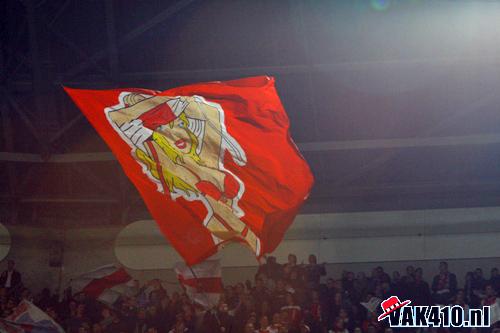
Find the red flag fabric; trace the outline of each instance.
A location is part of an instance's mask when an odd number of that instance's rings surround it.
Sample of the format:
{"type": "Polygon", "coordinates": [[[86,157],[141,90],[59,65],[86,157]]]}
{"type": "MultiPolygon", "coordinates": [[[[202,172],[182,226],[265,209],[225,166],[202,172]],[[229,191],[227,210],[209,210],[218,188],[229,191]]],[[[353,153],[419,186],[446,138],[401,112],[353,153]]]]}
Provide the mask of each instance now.
{"type": "Polygon", "coordinates": [[[273,78],[262,76],[231,81],[202,83],[172,89],[162,92],[136,88],[108,90],[91,90],[65,89],[116,156],[127,175],[137,188],[163,233],[189,265],[195,264],[214,254],[218,246],[228,241],[239,241],[249,246],[258,257],[271,252],[276,248],[309,193],[314,176],[289,135],[289,121],[276,91],[273,78]]]}

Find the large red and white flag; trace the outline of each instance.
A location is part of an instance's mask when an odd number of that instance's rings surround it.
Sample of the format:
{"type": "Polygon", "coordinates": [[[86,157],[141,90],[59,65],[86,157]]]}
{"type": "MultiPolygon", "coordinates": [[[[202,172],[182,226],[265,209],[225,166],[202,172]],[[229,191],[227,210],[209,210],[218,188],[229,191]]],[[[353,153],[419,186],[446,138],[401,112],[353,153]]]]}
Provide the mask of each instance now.
{"type": "Polygon", "coordinates": [[[126,284],[132,279],[123,267],[118,267],[114,264],[110,264],[81,275],[70,281],[72,292],[74,294],[82,292],[89,297],[108,304],[113,304],[120,296],[126,292],[127,288],[126,284]]]}
{"type": "Polygon", "coordinates": [[[163,92],[135,88],[108,90],[89,90],[65,89],[109,146],[140,193],[153,217],[166,237],[190,266],[215,254],[218,246],[228,241],[239,241],[249,246],[258,258],[275,250],[308,195],[313,182],[313,177],[307,164],[289,135],[289,121],[276,91],[273,78],[263,76],[231,81],[202,83],[171,89],[163,92]]]}
{"type": "Polygon", "coordinates": [[[216,260],[208,260],[190,267],[183,263],[177,263],[174,268],[180,283],[186,293],[192,301],[206,309],[210,309],[216,307],[223,292],[223,287],[221,273],[220,261],[216,260]]]}

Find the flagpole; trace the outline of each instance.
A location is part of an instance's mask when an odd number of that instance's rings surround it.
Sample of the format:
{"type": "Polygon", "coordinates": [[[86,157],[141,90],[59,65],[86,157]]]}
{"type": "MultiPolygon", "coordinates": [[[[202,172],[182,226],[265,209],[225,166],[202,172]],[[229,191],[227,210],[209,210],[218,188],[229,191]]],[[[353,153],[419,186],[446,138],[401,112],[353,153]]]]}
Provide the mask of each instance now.
{"type": "MultiPolygon", "coordinates": [[[[200,284],[199,279],[194,271],[191,266],[187,265],[188,266],[196,281],[196,286],[197,291],[200,290],[199,286],[200,284]]],[[[202,292],[207,301],[207,304],[209,304],[209,306],[212,306],[210,299],[207,294],[203,291],[202,292]]]]}
{"type": "MultiPolygon", "coordinates": [[[[186,265],[190,270],[192,274],[195,279],[197,287],[197,290],[199,290],[198,286],[200,285],[199,280],[196,274],[190,265],[186,265]]],[[[205,292],[206,291],[202,291],[203,294],[207,301],[207,305],[208,304],[213,307],[211,309],[215,308],[217,306],[212,306],[212,304],[209,297],[208,296],[205,292]]],[[[214,315],[220,327],[221,323],[217,315],[217,311],[215,309],[214,314],[214,315]]]]}
{"type": "Polygon", "coordinates": [[[61,264],[59,268],[58,281],[58,285],[57,289],[58,291],[59,297],[61,300],[62,290],[61,292],[63,276],[64,268],[64,255],[65,251],[66,235],[66,230],[64,226],[63,227],[63,236],[62,247],[61,260],[61,264]]]}

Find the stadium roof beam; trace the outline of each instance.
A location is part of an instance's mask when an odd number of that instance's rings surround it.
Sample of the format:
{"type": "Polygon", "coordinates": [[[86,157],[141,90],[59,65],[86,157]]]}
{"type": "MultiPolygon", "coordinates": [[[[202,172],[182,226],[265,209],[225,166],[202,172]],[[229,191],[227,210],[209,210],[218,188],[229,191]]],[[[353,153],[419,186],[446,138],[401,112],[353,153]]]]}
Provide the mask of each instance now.
{"type": "MultiPolygon", "coordinates": [[[[333,151],[359,150],[376,149],[396,149],[424,147],[439,147],[477,145],[500,144],[500,134],[486,134],[455,136],[412,138],[379,139],[361,140],[335,141],[326,141],[299,143],[297,145],[302,152],[333,151]]],[[[68,163],[110,161],[116,160],[113,154],[109,152],[73,153],[57,154],[53,154],[47,159],[43,159],[40,155],[32,153],[20,153],[5,151],[0,153],[0,161],[13,162],[42,163],[68,163]]]]}
{"type": "Polygon", "coordinates": [[[31,133],[38,141],[39,142],[43,142],[42,140],[42,136],[40,132],[35,126],[31,120],[27,115],[27,113],[11,95],[9,90],[5,88],[2,91],[7,101],[11,106],[14,111],[19,115],[21,119],[28,128],[31,133]]]}
{"type": "MultiPolygon", "coordinates": [[[[173,4],[150,19],[144,21],[145,23],[134,29],[117,41],[117,47],[125,45],[160,23],[164,21],[195,1],[196,0],[182,0],[173,4]]],[[[78,74],[94,62],[103,58],[107,55],[109,50],[106,48],[95,53],[88,59],[76,65],[63,74],[64,77],[72,77],[78,74]]]]}
{"type": "MultiPolygon", "coordinates": [[[[475,192],[483,194],[487,192],[495,193],[499,193],[500,180],[490,180],[486,181],[444,182],[422,183],[383,184],[374,186],[354,187],[336,188],[328,187],[329,181],[321,181],[325,184],[311,195],[311,202],[320,201],[326,199],[334,202],[342,198],[351,198],[368,197],[416,195],[428,194],[451,193],[457,194],[462,193],[465,195],[475,192]],[[317,193],[324,189],[330,193],[317,193]]],[[[102,203],[111,203],[122,204],[118,194],[115,195],[108,192],[101,192],[100,196],[94,196],[74,195],[69,193],[56,195],[36,195],[30,194],[18,195],[0,194],[0,201],[8,202],[14,200],[20,203],[37,203],[50,202],[54,203],[77,202],[102,203]]],[[[141,203],[141,197],[137,194],[130,194],[130,206],[141,203]]]]}
{"type": "Polygon", "coordinates": [[[105,0],[105,13],[106,21],[105,19],[106,27],[108,51],[108,59],[111,75],[113,81],[117,81],[119,74],[119,64],[117,43],[116,38],[115,17],[113,5],[113,0],[105,0]]]}
{"type": "MultiPolygon", "coordinates": [[[[151,71],[121,72],[119,76],[122,83],[128,83],[138,81],[154,81],[172,79],[179,79],[206,80],[221,79],[225,77],[261,75],[304,74],[311,72],[317,72],[321,73],[348,70],[355,70],[365,68],[371,68],[383,65],[394,65],[398,66],[430,64],[440,66],[453,66],[477,63],[479,61],[495,66],[499,64],[498,58],[490,57],[430,58],[393,60],[357,61],[341,62],[329,64],[304,64],[273,66],[243,67],[218,68],[204,69],[173,70],[167,71],[151,71]]],[[[108,88],[114,85],[107,75],[86,74],[81,76],[77,79],[72,79],[69,75],[62,73],[57,73],[56,77],[65,78],[53,80],[52,84],[96,88],[108,88]]],[[[32,82],[27,78],[20,77],[16,78],[11,78],[10,86],[20,91],[26,90],[32,87],[32,82]]],[[[98,59],[105,57],[109,53],[107,49],[100,51],[98,59]]],[[[95,61],[91,56],[87,62],[95,61]]]]}
{"type": "MultiPolygon", "coordinates": [[[[13,151],[14,147],[13,137],[13,130],[11,120],[7,111],[7,108],[5,104],[0,104],[0,114],[2,123],[3,135],[3,140],[5,144],[5,148],[9,151],[13,151]]],[[[16,195],[17,192],[16,187],[17,179],[17,175],[16,170],[13,163],[7,163],[7,173],[9,188],[9,193],[12,195],[16,195]]],[[[12,212],[11,217],[11,222],[15,223],[15,218],[16,214],[12,212]]]]}
{"type": "MultiPolygon", "coordinates": [[[[468,105],[461,109],[450,117],[443,119],[427,129],[423,134],[427,136],[435,135],[442,132],[447,127],[462,116],[476,111],[485,105],[487,105],[499,100],[499,95],[495,92],[484,97],[474,100],[468,105]]],[[[399,154],[399,150],[390,150],[379,156],[379,157],[372,160],[368,163],[354,170],[350,173],[338,180],[335,184],[335,186],[340,186],[345,185],[359,178],[366,173],[383,165],[395,157],[399,154]]]]}

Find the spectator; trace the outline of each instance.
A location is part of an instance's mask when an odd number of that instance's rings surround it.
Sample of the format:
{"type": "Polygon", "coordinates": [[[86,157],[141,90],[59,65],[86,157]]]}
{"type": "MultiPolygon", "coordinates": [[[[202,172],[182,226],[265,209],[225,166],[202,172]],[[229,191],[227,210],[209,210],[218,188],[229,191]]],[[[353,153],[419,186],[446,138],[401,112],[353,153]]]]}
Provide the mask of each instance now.
{"type": "MultiPolygon", "coordinates": [[[[112,313],[108,307],[103,307],[101,311],[101,318],[102,318],[99,324],[103,329],[104,330],[112,323],[114,319],[112,313]]],[[[140,311],[143,311],[144,313],[143,319],[145,319],[145,310],[141,309],[140,311]]],[[[71,303],[75,304],[74,302],[71,303]]]]}
{"type": "Polygon", "coordinates": [[[372,312],[368,312],[367,314],[367,318],[363,321],[362,327],[361,327],[363,332],[369,333],[373,333],[380,332],[381,328],[381,324],[378,320],[376,314],[372,312]]]}
{"type": "Polygon", "coordinates": [[[464,310],[464,320],[469,320],[469,305],[466,303],[465,298],[465,294],[463,289],[459,289],[452,304],[461,306],[464,310]]]}
{"type": "Polygon", "coordinates": [[[282,278],[283,276],[283,268],[280,264],[276,263],[276,258],[272,256],[268,256],[266,259],[266,264],[264,264],[260,266],[257,274],[265,274],[266,277],[271,280],[276,281],[282,278]]]}
{"type": "Polygon", "coordinates": [[[241,295],[239,304],[235,311],[234,316],[234,326],[237,331],[242,331],[245,329],[244,325],[245,325],[252,312],[254,312],[254,304],[250,296],[251,295],[241,295]]]}
{"type": "Polygon", "coordinates": [[[92,328],[91,332],[94,333],[102,333],[104,332],[102,328],[98,323],[94,323],[92,326],[92,328]]]}
{"type": "Polygon", "coordinates": [[[147,327],[161,327],[165,320],[165,318],[157,311],[157,307],[154,305],[150,305],[147,310],[147,314],[146,321],[147,327]]]}
{"type": "Polygon", "coordinates": [[[382,299],[386,299],[390,297],[395,294],[391,288],[390,284],[386,282],[384,282],[380,284],[381,292],[382,292],[381,296],[382,299]]]}
{"type": "Polygon", "coordinates": [[[380,281],[382,284],[383,282],[390,283],[391,281],[390,276],[387,274],[381,266],[377,266],[379,267],[376,267],[376,274],[378,281],[380,281]]]}
{"type": "Polygon", "coordinates": [[[40,294],[37,298],[35,302],[35,303],[39,308],[44,309],[52,305],[52,298],[50,294],[50,290],[48,288],[44,288],[40,294]]]}
{"type": "Polygon", "coordinates": [[[265,273],[261,272],[256,274],[256,278],[260,278],[263,282],[264,286],[269,290],[274,290],[276,282],[276,280],[270,279],[269,279],[265,273]]]}
{"type": "Polygon", "coordinates": [[[122,332],[127,332],[129,328],[126,323],[122,321],[120,317],[118,315],[114,315],[113,317],[113,321],[108,325],[104,331],[104,333],[109,333],[122,332]]]}
{"type": "Polygon", "coordinates": [[[270,331],[270,326],[269,319],[267,315],[264,315],[260,317],[259,322],[259,328],[258,332],[261,333],[269,333],[270,331]]]}
{"type": "Polygon", "coordinates": [[[332,278],[328,278],[326,282],[326,284],[325,295],[326,299],[333,300],[335,294],[341,291],[338,282],[336,281],[332,278]]]}
{"type": "Polygon", "coordinates": [[[15,268],[15,264],[14,260],[8,260],[7,264],[7,268],[0,276],[0,286],[4,288],[8,291],[8,294],[14,294],[19,291],[19,289],[22,285],[22,280],[21,275],[15,268]]]}
{"type": "Polygon", "coordinates": [[[481,304],[483,306],[490,306],[496,303],[497,296],[496,292],[491,284],[487,284],[485,288],[484,298],[482,299],[481,304]]]}
{"type": "Polygon", "coordinates": [[[311,329],[307,324],[303,323],[300,326],[300,333],[307,333],[311,332],[311,329]]]}
{"type": "Polygon", "coordinates": [[[445,262],[441,262],[439,266],[439,274],[434,277],[432,286],[433,296],[433,301],[438,304],[448,304],[455,295],[457,287],[457,282],[455,274],[448,272],[448,264],[445,262]]]}
{"type": "Polygon", "coordinates": [[[320,332],[324,326],[324,318],[326,318],[326,314],[327,308],[323,302],[321,301],[320,296],[318,291],[312,291],[312,296],[310,303],[307,307],[304,312],[304,322],[307,324],[311,331],[316,332],[320,332]]]}
{"type": "Polygon", "coordinates": [[[415,276],[415,280],[412,288],[412,292],[409,296],[410,300],[411,298],[416,305],[424,306],[427,305],[431,305],[431,297],[429,285],[426,281],[423,280],[423,272],[422,268],[416,268],[414,276],[415,276]]]}
{"type": "Polygon", "coordinates": [[[473,274],[473,275],[471,283],[472,292],[480,298],[483,298],[484,294],[485,287],[487,283],[483,276],[483,272],[481,268],[476,268],[473,274]]]}
{"type": "Polygon", "coordinates": [[[88,330],[90,321],[87,317],[85,311],[85,305],[83,304],[78,304],[75,313],[68,320],[66,324],[67,329],[68,333],[79,333],[79,331],[82,326],[87,330],[88,330]]]}
{"type": "Polygon", "coordinates": [[[145,333],[147,332],[147,328],[148,326],[146,320],[146,310],[141,308],[142,309],[138,309],[136,319],[133,324],[132,328],[132,332],[135,333],[145,333]]]}
{"type": "Polygon", "coordinates": [[[342,287],[343,291],[346,296],[346,297],[351,298],[356,302],[357,301],[356,296],[354,285],[355,276],[353,272],[344,271],[343,273],[342,282],[342,287]]]}
{"type": "Polygon", "coordinates": [[[44,308],[45,312],[55,321],[60,324],[60,319],[58,314],[54,308],[49,306],[49,307],[44,308]]]}
{"type": "Polygon", "coordinates": [[[304,282],[303,275],[299,275],[300,271],[295,269],[291,271],[289,278],[287,282],[287,285],[295,291],[293,292],[301,292],[305,290],[304,286],[304,282]]]}
{"type": "Polygon", "coordinates": [[[289,254],[288,257],[288,261],[283,267],[283,276],[284,280],[290,280],[291,275],[294,274],[298,277],[302,277],[303,276],[301,268],[297,264],[297,258],[295,254],[289,254]]]}
{"type": "Polygon", "coordinates": [[[281,312],[286,312],[290,323],[292,327],[297,328],[298,328],[302,319],[302,310],[300,306],[296,304],[293,296],[290,292],[286,296],[286,305],[281,308],[281,312]]]}
{"type": "MultiPolygon", "coordinates": [[[[168,333],[181,333],[190,332],[183,321],[177,321],[173,327],[168,333]]],[[[149,333],[151,332],[146,332],[149,333]]]]}
{"type": "Polygon", "coordinates": [[[348,312],[345,308],[341,308],[341,309],[339,312],[338,319],[342,320],[343,324],[343,327],[349,331],[351,331],[353,330],[355,325],[354,324],[351,320],[349,316],[348,312]]]}
{"type": "Polygon", "coordinates": [[[379,278],[379,274],[377,268],[373,268],[371,272],[371,276],[368,278],[367,285],[367,292],[372,293],[374,293],[377,287],[381,282],[379,278]]]}
{"type": "Polygon", "coordinates": [[[308,264],[304,268],[304,278],[307,288],[312,289],[316,289],[319,287],[321,275],[322,276],[326,275],[325,264],[320,264],[322,265],[317,264],[317,259],[315,255],[311,254],[308,259],[308,264]]]}
{"type": "Polygon", "coordinates": [[[406,274],[404,278],[410,277],[414,278],[415,270],[415,268],[411,265],[410,265],[406,267],[406,274]]]}
{"type": "Polygon", "coordinates": [[[401,280],[402,286],[402,290],[401,295],[398,294],[397,296],[401,296],[401,298],[409,299],[413,299],[417,292],[416,289],[415,273],[413,271],[413,274],[409,275],[408,274],[404,276],[401,280]]]}
{"type": "Polygon", "coordinates": [[[476,295],[473,292],[472,288],[473,272],[467,272],[465,278],[465,284],[464,289],[465,299],[468,304],[472,307],[474,307],[478,306],[480,302],[480,298],[476,295]]]}
{"type": "Polygon", "coordinates": [[[286,298],[287,292],[285,288],[285,284],[283,280],[278,280],[275,291],[272,294],[272,307],[274,312],[275,312],[279,311],[282,307],[286,305],[286,298]]]}
{"type": "Polygon", "coordinates": [[[357,298],[358,299],[362,299],[362,298],[368,291],[368,280],[364,272],[359,272],[355,281],[354,282],[354,291],[357,298]]]}
{"type": "Polygon", "coordinates": [[[274,314],[272,318],[272,322],[268,330],[269,332],[270,333],[276,333],[283,332],[284,327],[281,322],[281,318],[280,313],[279,314],[278,312],[274,314]]]}
{"type": "Polygon", "coordinates": [[[333,298],[333,302],[329,304],[327,322],[327,326],[332,327],[334,323],[334,321],[338,316],[342,307],[344,306],[343,294],[341,292],[337,292],[333,298]]]}
{"type": "Polygon", "coordinates": [[[357,327],[359,328],[362,324],[363,314],[361,310],[361,305],[359,304],[354,304],[351,306],[350,319],[350,326],[352,329],[352,331],[355,331],[356,326],[357,327]]]}
{"type": "Polygon", "coordinates": [[[339,317],[339,318],[336,319],[334,325],[330,331],[329,329],[329,332],[334,333],[349,333],[347,329],[347,328],[344,327],[344,323],[343,319],[339,317]]]}
{"type": "Polygon", "coordinates": [[[186,302],[182,307],[182,320],[189,331],[193,331],[195,327],[195,319],[194,310],[191,303],[190,302],[186,302]]]}
{"type": "Polygon", "coordinates": [[[392,275],[391,288],[392,292],[393,290],[394,295],[401,296],[403,296],[404,291],[403,280],[400,275],[399,271],[394,271],[392,275]]]}
{"type": "Polygon", "coordinates": [[[271,318],[272,314],[273,314],[271,305],[270,301],[266,299],[260,303],[256,303],[257,310],[257,314],[260,316],[265,315],[269,317],[267,318],[271,318]]]}
{"type": "Polygon", "coordinates": [[[490,279],[488,283],[491,284],[497,293],[497,294],[500,293],[500,277],[499,273],[498,268],[492,268],[491,271],[490,279]]]}
{"type": "Polygon", "coordinates": [[[257,332],[255,330],[254,324],[250,322],[248,322],[245,326],[245,328],[244,333],[253,333],[257,332]]]}

